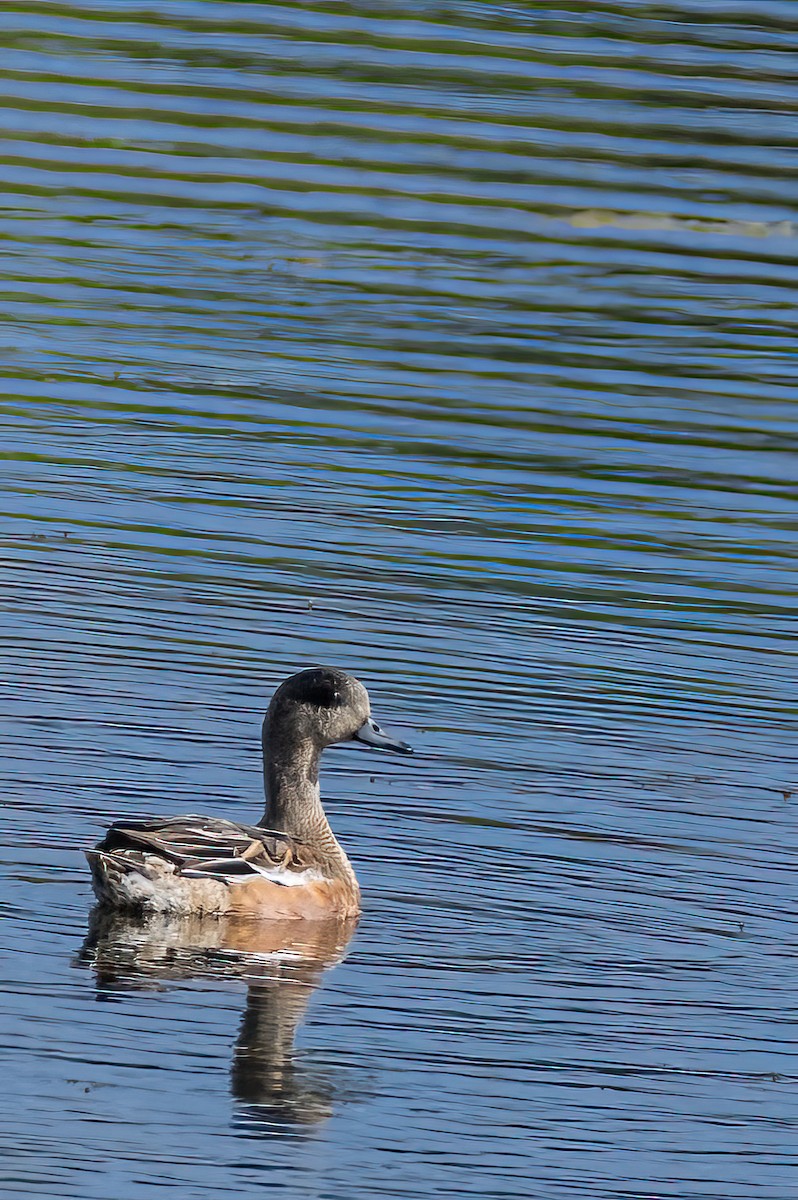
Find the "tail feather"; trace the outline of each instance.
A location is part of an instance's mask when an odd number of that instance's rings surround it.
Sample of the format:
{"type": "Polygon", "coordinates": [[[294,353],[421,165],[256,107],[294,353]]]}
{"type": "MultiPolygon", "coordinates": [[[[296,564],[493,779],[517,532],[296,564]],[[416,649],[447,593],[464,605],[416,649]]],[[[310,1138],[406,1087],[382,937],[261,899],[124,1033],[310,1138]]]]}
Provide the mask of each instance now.
{"type": "Polygon", "coordinates": [[[122,895],[122,879],[135,867],[121,855],[97,849],[84,851],[91,870],[93,889],[98,900],[102,903],[119,903],[122,895]]]}

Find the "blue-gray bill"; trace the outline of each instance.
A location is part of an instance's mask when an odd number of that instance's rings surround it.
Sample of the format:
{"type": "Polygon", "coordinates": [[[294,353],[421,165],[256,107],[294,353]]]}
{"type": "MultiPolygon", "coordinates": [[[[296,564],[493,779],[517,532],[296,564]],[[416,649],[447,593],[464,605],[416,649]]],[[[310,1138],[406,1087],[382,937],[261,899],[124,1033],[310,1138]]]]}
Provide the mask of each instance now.
{"type": "Polygon", "coordinates": [[[369,717],[354,736],[354,740],[360,741],[373,747],[405,754],[413,753],[412,747],[382,730],[374,720],[369,717]]]}

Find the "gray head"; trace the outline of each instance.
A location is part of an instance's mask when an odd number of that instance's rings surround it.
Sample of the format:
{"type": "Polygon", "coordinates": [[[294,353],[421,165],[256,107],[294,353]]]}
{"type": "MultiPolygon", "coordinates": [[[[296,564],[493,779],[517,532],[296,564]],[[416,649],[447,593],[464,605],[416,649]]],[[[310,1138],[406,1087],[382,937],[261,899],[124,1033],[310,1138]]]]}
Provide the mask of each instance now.
{"type": "Polygon", "coordinates": [[[264,740],[288,746],[309,741],[320,750],[331,744],[355,740],[386,750],[402,753],[412,753],[411,747],[383,731],[371,717],[369,696],[365,688],[356,678],[337,668],[317,667],[301,671],[285,680],[273,695],[264,723],[264,740]]]}

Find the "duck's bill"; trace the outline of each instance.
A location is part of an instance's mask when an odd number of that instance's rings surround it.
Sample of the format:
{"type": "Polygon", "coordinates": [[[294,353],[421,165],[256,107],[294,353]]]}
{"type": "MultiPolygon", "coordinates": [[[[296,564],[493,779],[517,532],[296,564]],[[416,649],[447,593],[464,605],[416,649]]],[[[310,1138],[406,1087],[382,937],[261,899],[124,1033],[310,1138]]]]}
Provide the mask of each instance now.
{"type": "Polygon", "coordinates": [[[411,747],[406,743],[390,735],[380,728],[373,719],[369,718],[354,735],[354,739],[374,747],[399,753],[408,754],[413,752],[411,747]]]}

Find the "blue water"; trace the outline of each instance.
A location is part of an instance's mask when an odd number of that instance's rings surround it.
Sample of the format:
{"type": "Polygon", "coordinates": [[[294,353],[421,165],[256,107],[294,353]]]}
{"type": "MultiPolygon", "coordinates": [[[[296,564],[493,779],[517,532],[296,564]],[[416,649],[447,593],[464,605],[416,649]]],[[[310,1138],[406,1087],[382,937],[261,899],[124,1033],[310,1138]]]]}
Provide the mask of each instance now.
{"type": "Polygon", "coordinates": [[[795,401],[798,102],[793,4],[705,2],[532,5],[119,2],[112,6],[17,2],[0,12],[2,377],[2,850],[0,1178],[4,1197],[284,1196],[285,1200],[529,1196],[539,1200],[787,1200],[798,1196],[795,917],[798,809],[795,624],[798,412],[795,401]],[[249,822],[261,814],[259,722],[274,686],[291,671],[318,661],[344,666],[368,684],[376,718],[417,748],[411,761],[342,748],[328,752],[322,784],[332,824],[358,869],[367,907],[348,946],[311,933],[231,947],[209,927],[88,929],[92,900],[82,851],[118,816],[199,810],[249,822]]]}

